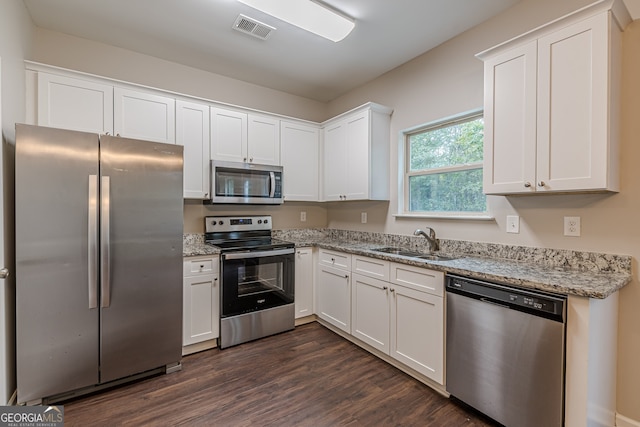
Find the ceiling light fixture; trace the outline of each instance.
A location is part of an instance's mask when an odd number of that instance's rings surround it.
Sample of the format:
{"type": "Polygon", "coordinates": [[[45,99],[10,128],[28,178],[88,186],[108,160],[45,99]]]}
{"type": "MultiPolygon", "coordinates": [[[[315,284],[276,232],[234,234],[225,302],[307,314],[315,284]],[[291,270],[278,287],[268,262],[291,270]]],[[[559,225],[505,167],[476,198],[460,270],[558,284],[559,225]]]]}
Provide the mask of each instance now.
{"type": "Polygon", "coordinates": [[[293,25],[333,41],[337,42],[343,39],[351,32],[355,25],[354,20],[346,17],[325,5],[313,0],[238,0],[238,1],[293,25]]]}

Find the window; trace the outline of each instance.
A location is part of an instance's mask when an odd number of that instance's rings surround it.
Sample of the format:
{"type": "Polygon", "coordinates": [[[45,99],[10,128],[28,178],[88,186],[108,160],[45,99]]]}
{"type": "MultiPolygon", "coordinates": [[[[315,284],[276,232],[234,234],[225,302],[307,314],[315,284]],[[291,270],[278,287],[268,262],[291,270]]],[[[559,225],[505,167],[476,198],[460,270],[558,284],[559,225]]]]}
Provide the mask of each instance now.
{"type": "Polygon", "coordinates": [[[404,179],[405,203],[404,210],[408,213],[441,213],[445,215],[451,215],[455,213],[486,213],[486,197],[482,191],[483,132],[484,124],[482,112],[436,123],[405,133],[405,175],[404,179]]]}

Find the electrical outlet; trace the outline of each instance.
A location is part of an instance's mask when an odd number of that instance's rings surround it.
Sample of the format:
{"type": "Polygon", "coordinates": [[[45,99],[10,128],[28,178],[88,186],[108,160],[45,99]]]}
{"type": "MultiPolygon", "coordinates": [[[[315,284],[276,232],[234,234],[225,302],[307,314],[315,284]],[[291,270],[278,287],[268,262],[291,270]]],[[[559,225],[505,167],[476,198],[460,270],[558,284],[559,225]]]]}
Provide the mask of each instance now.
{"type": "Polygon", "coordinates": [[[506,232],[509,233],[513,233],[518,234],[519,232],[519,221],[520,217],[516,215],[508,215],[507,217],[506,228],[506,232]]]}
{"type": "Polygon", "coordinates": [[[367,216],[367,212],[362,212],[361,215],[361,223],[365,224],[365,222],[366,224],[368,219],[367,216]]]}
{"type": "Polygon", "coordinates": [[[581,217],[564,217],[564,236],[580,237],[581,233],[581,217]]]}
{"type": "Polygon", "coordinates": [[[306,211],[301,211],[300,214],[300,221],[302,222],[306,222],[307,218],[307,214],[306,211]]]}

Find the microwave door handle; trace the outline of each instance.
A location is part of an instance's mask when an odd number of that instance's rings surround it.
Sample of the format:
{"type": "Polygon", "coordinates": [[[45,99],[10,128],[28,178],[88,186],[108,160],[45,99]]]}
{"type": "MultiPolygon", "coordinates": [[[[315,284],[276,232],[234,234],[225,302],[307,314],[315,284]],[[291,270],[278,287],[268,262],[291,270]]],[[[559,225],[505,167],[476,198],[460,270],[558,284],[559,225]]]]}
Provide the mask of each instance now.
{"type": "Polygon", "coordinates": [[[270,188],[270,192],[269,196],[270,198],[274,198],[275,194],[275,172],[271,171],[269,174],[270,174],[270,184],[271,182],[270,188]]]}

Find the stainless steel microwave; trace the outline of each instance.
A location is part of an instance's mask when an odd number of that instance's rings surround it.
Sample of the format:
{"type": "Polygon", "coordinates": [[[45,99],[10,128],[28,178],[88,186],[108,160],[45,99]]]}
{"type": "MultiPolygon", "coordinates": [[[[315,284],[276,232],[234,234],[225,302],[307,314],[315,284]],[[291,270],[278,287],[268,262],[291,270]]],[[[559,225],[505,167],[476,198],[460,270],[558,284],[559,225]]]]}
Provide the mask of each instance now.
{"type": "Polygon", "coordinates": [[[283,166],[278,166],[237,162],[231,162],[211,160],[211,203],[240,204],[283,204],[283,166]]]}

